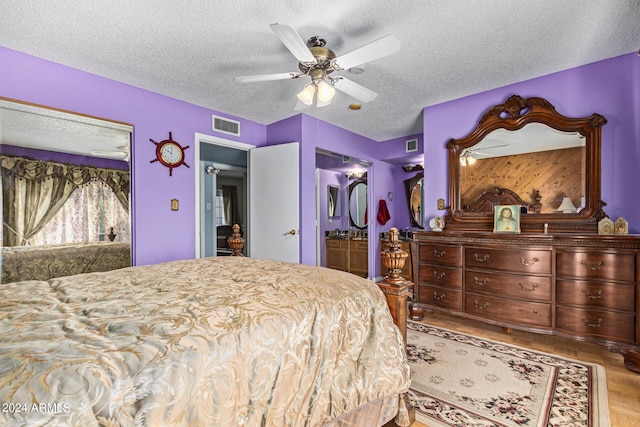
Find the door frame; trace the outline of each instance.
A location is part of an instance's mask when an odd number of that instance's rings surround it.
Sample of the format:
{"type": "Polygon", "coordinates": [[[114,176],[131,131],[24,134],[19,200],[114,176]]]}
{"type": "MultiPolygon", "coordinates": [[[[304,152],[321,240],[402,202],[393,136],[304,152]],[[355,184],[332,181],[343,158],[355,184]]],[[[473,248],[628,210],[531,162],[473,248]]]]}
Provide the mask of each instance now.
{"type": "MultiPolygon", "coordinates": [[[[195,182],[195,225],[194,229],[195,241],[195,258],[201,258],[201,219],[202,200],[201,187],[200,154],[200,142],[204,143],[236,149],[249,152],[248,151],[256,147],[255,145],[234,141],[206,134],[196,132],[194,136],[195,158],[195,163],[199,166],[194,168],[195,182]]],[[[249,217],[246,221],[250,221],[249,217]]]]}

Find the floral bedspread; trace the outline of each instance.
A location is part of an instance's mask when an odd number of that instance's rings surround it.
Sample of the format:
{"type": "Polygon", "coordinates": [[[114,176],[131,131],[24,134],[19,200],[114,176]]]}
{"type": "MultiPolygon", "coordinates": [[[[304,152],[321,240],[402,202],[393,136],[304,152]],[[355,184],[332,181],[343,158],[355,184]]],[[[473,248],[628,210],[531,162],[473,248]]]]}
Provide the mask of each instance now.
{"type": "Polygon", "coordinates": [[[319,426],[370,401],[407,391],[409,384],[409,369],[400,335],[392,320],[383,295],[374,283],[350,274],[324,268],[239,257],[224,257],[164,263],[41,281],[0,284],[0,425],[93,426],[319,426]]]}

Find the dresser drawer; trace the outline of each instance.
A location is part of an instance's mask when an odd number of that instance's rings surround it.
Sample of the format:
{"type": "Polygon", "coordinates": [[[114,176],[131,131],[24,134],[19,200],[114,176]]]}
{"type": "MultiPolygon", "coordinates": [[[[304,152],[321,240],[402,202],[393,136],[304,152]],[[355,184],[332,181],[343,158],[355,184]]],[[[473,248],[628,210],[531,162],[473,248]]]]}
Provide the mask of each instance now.
{"type": "Polygon", "coordinates": [[[557,255],[556,267],[558,276],[565,276],[584,278],[593,278],[608,279],[624,281],[634,281],[635,261],[635,255],[631,254],[621,253],[565,252],[558,252],[557,255]]]}
{"type": "Polygon", "coordinates": [[[567,280],[557,279],[557,304],[583,306],[586,308],[592,307],[597,307],[618,310],[631,311],[635,311],[635,285],[615,284],[603,282],[591,282],[579,280],[567,280]]]}
{"type": "Polygon", "coordinates": [[[551,305],[548,303],[516,301],[512,300],[491,297],[479,294],[471,293],[466,293],[465,300],[465,312],[471,314],[511,324],[540,327],[546,328],[551,327],[551,305]]]}
{"type": "Polygon", "coordinates": [[[528,274],[551,274],[551,252],[543,250],[530,250],[514,248],[510,249],[497,249],[470,247],[465,249],[465,264],[466,268],[476,269],[480,268],[485,269],[491,269],[509,271],[528,274]]]}
{"type": "Polygon", "coordinates": [[[551,301],[551,277],[547,276],[533,276],[515,275],[483,272],[467,270],[465,277],[465,288],[467,291],[488,293],[497,296],[522,300],[551,301]]]}
{"type": "Polygon", "coordinates": [[[453,310],[460,311],[462,310],[462,290],[456,290],[424,285],[418,285],[418,303],[427,304],[431,306],[453,310]]]}
{"type": "Polygon", "coordinates": [[[419,284],[434,284],[447,287],[460,288],[462,287],[462,272],[461,268],[450,267],[446,267],[435,265],[421,264],[419,268],[419,284]]]}
{"type": "Polygon", "coordinates": [[[434,263],[451,266],[461,266],[462,262],[462,247],[455,245],[422,244],[419,244],[419,262],[434,263]]]}
{"type": "Polygon", "coordinates": [[[557,307],[556,322],[557,329],[562,330],[582,336],[586,335],[599,337],[607,339],[629,342],[634,342],[634,316],[629,314],[567,307],[557,307]]]}

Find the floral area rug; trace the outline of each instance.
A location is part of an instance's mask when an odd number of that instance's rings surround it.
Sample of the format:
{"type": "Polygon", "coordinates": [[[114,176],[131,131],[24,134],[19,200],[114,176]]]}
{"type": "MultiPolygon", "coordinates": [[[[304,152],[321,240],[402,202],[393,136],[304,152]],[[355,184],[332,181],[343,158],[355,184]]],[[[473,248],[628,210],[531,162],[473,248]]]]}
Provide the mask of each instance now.
{"type": "Polygon", "coordinates": [[[408,357],[411,368],[412,382],[409,394],[410,402],[415,409],[417,420],[430,427],[454,426],[495,427],[556,427],[607,427],[609,423],[605,372],[604,367],[463,334],[414,322],[408,322],[408,357]]]}

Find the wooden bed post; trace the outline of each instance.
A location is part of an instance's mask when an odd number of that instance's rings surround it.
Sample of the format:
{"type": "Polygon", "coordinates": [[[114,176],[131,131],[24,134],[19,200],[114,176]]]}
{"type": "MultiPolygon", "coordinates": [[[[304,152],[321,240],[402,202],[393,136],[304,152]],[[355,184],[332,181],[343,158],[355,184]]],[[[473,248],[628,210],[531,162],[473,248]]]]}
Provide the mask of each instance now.
{"type": "MultiPolygon", "coordinates": [[[[394,322],[398,327],[401,333],[403,339],[405,350],[407,346],[407,328],[408,306],[408,296],[414,284],[400,276],[401,271],[409,254],[401,249],[398,240],[399,233],[398,229],[394,227],[389,230],[389,248],[381,252],[382,261],[389,273],[378,285],[385,295],[394,322]]],[[[399,398],[401,398],[406,409],[406,417],[401,424],[403,426],[409,426],[413,424],[415,420],[415,410],[409,403],[406,394],[399,398]]],[[[395,420],[391,420],[383,427],[401,427],[395,420]]]]}
{"type": "Polygon", "coordinates": [[[399,327],[406,349],[407,337],[408,298],[410,291],[414,284],[399,275],[409,255],[404,251],[400,249],[400,245],[398,241],[399,232],[397,228],[391,228],[389,232],[389,248],[381,252],[382,261],[384,265],[389,271],[389,275],[384,277],[383,281],[378,283],[378,285],[385,295],[395,324],[399,327]]]}

